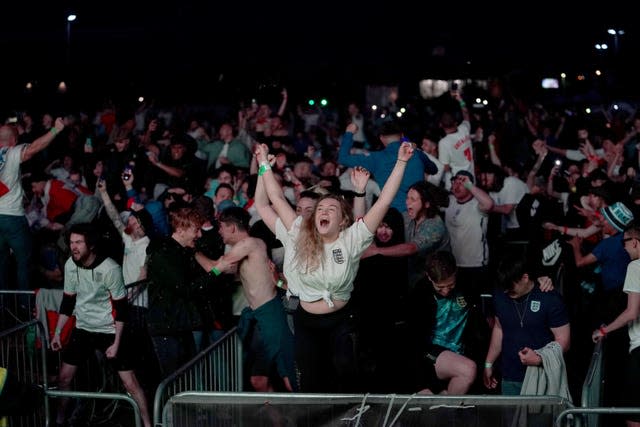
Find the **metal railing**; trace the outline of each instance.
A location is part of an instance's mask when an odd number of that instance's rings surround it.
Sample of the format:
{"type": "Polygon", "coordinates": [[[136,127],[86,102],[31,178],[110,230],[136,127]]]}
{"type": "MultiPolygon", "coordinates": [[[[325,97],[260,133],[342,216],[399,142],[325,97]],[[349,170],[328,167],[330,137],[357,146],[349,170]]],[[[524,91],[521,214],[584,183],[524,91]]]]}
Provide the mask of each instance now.
{"type": "MultiPolygon", "coordinates": [[[[13,376],[20,384],[27,386],[41,384],[45,392],[48,386],[47,379],[46,350],[45,346],[35,346],[36,338],[45,333],[43,326],[39,321],[33,321],[21,324],[0,332],[0,366],[6,368],[9,375],[13,376]]],[[[46,391],[43,395],[43,405],[30,403],[33,407],[33,412],[28,415],[21,416],[15,415],[9,417],[9,425],[22,427],[48,425],[49,403],[46,391]]]]}
{"type": "Polygon", "coordinates": [[[168,400],[176,394],[187,391],[214,391],[241,392],[243,387],[243,355],[241,338],[237,335],[237,328],[233,328],[216,342],[200,352],[197,356],[161,382],[156,391],[154,400],[153,413],[153,424],[160,427],[163,408],[168,400]]]}
{"type": "MultiPolygon", "coordinates": [[[[591,360],[582,389],[581,400],[581,406],[585,408],[601,407],[603,401],[604,385],[604,368],[603,364],[604,358],[604,340],[601,340],[595,344],[591,360]]],[[[585,427],[598,427],[600,422],[600,417],[598,412],[584,415],[583,420],[585,427]]]]}
{"type": "Polygon", "coordinates": [[[50,397],[60,397],[82,399],[103,400],[113,401],[113,405],[107,404],[102,413],[97,409],[97,405],[93,403],[87,422],[95,423],[102,417],[108,417],[115,413],[116,406],[115,402],[124,401],[132,404],[136,426],[140,425],[140,411],[138,405],[129,395],[122,393],[112,393],[113,385],[121,383],[116,373],[106,368],[105,363],[100,357],[92,358],[75,375],[73,388],[84,387],[93,388],[98,391],[64,391],[50,388],[50,382],[55,382],[50,376],[49,368],[55,365],[61,366],[60,352],[49,352],[45,339],[49,333],[40,321],[33,319],[35,311],[36,291],[1,290],[0,298],[0,364],[23,385],[39,385],[43,392],[44,405],[36,405],[33,413],[27,416],[13,416],[9,418],[9,425],[25,427],[50,425],[50,397]]]}
{"type": "Polygon", "coordinates": [[[33,313],[35,306],[35,291],[5,290],[0,290],[0,330],[6,330],[23,323],[33,320],[33,313]]]}
{"type": "MultiPolygon", "coordinates": [[[[569,418],[570,415],[582,416],[585,420],[592,416],[598,416],[603,414],[610,415],[614,415],[633,414],[640,415],[640,407],[596,407],[594,408],[575,408],[562,411],[557,417],[554,425],[557,427],[561,427],[567,424],[561,424],[564,420],[569,418]]],[[[593,427],[590,423],[588,426],[593,427]]]]}
{"type": "Polygon", "coordinates": [[[334,425],[380,427],[397,427],[401,425],[437,425],[491,427],[502,425],[550,426],[559,414],[574,407],[568,400],[555,396],[443,396],[411,395],[366,395],[259,393],[222,393],[184,392],[170,398],[163,409],[162,427],[197,425],[212,427],[222,427],[263,425],[266,419],[274,425],[334,425]]]}

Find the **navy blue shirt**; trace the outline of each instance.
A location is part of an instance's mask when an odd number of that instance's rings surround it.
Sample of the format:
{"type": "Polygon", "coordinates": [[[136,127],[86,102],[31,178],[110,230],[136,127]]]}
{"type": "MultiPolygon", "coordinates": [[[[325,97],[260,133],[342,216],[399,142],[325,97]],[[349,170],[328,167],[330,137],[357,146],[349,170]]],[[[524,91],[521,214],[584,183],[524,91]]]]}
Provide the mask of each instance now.
{"type": "Polygon", "coordinates": [[[601,279],[604,291],[609,291],[617,289],[622,289],[627,267],[631,260],[625,249],[622,240],[624,234],[620,232],[613,236],[604,239],[599,242],[593,250],[592,253],[597,259],[600,267],[601,279]]]}
{"type": "MultiPolygon", "coordinates": [[[[350,167],[361,166],[366,168],[373,175],[373,179],[382,187],[383,187],[390,175],[396,163],[401,142],[397,141],[389,143],[384,150],[372,152],[368,155],[360,154],[353,155],[349,153],[353,144],[353,134],[347,131],[343,136],[339,152],[338,160],[340,164],[350,167]]],[[[437,171],[437,166],[429,159],[425,153],[420,150],[416,149],[413,156],[408,161],[400,187],[392,202],[391,206],[402,212],[406,212],[406,196],[410,186],[419,181],[424,181],[424,174],[435,174],[437,171]]]]}
{"type": "Polygon", "coordinates": [[[541,292],[537,284],[529,294],[517,299],[510,298],[507,293],[499,291],[494,295],[495,310],[503,331],[501,359],[502,363],[502,375],[505,380],[523,382],[527,367],[521,363],[518,353],[522,348],[528,347],[536,351],[555,339],[550,329],[560,327],[569,323],[566,308],[559,293],[555,291],[541,292]]]}

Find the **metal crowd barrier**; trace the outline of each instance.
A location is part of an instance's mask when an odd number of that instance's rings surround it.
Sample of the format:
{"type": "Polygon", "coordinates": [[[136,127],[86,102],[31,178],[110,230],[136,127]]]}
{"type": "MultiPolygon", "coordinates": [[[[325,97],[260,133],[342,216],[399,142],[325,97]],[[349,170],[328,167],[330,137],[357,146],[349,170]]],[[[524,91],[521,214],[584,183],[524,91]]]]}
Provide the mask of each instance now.
{"type": "Polygon", "coordinates": [[[500,426],[551,426],[556,418],[564,411],[573,407],[570,402],[562,398],[553,396],[441,396],[411,395],[356,395],[261,393],[221,393],[185,392],[171,397],[163,409],[162,424],[155,425],[166,427],[182,426],[225,427],[267,425],[298,426],[358,426],[377,427],[428,426],[432,427],[457,426],[491,427],[500,426]]]}
{"type": "MultiPolygon", "coordinates": [[[[40,383],[44,392],[48,386],[47,381],[46,348],[42,345],[38,348],[35,344],[36,337],[41,336],[45,332],[41,322],[33,321],[21,324],[0,332],[0,366],[7,369],[7,373],[12,376],[21,384],[28,387],[40,383]]],[[[43,392],[43,400],[42,405],[29,402],[29,406],[33,406],[34,410],[29,415],[19,416],[15,415],[8,417],[8,425],[13,426],[27,427],[48,425],[49,403],[47,395],[43,392]]]]}
{"type": "Polygon", "coordinates": [[[0,330],[6,330],[23,323],[33,320],[33,312],[35,308],[35,291],[5,290],[0,290],[0,330]]]}
{"type": "MultiPolygon", "coordinates": [[[[62,397],[78,399],[94,399],[112,401],[99,408],[95,400],[89,401],[90,408],[78,408],[90,422],[97,422],[102,418],[113,416],[117,409],[117,401],[124,401],[132,404],[136,426],[140,425],[140,414],[138,405],[129,395],[122,393],[111,393],[114,384],[121,385],[116,373],[107,369],[99,357],[91,358],[85,366],[81,366],[74,379],[73,389],[85,388],[95,388],[97,392],[81,391],[63,391],[50,388],[50,382],[54,381],[50,376],[56,365],[60,367],[60,352],[53,353],[48,350],[44,337],[49,334],[41,322],[33,319],[35,309],[36,291],[0,290],[0,366],[7,368],[9,375],[13,375],[21,384],[41,386],[43,393],[43,405],[35,405],[36,410],[28,416],[13,416],[8,418],[8,425],[24,427],[50,425],[49,397],[62,397]]],[[[0,425],[4,422],[0,419],[0,425]]]]}
{"type": "MultiPolygon", "coordinates": [[[[582,389],[581,402],[581,406],[585,408],[601,407],[603,401],[604,385],[604,368],[603,364],[604,356],[604,340],[600,340],[595,346],[590,363],[582,389]]],[[[582,418],[584,427],[598,427],[600,424],[600,418],[599,413],[594,413],[586,414],[582,418]]]]}
{"type": "Polygon", "coordinates": [[[220,339],[202,351],[189,362],[161,382],[156,391],[154,400],[153,411],[154,426],[161,426],[161,416],[163,408],[168,400],[176,394],[187,391],[206,391],[213,392],[217,391],[236,392],[242,391],[243,385],[243,359],[242,342],[236,332],[238,328],[234,327],[220,339]]]}
{"type": "MultiPolygon", "coordinates": [[[[556,427],[560,427],[564,426],[563,421],[572,415],[581,416],[586,419],[592,416],[597,416],[602,414],[611,415],[636,414],[640,414],[640,407],[597,407],[595,408],[575,408],[562,411],[557,417],[554,424],[556,427]]],[[[590,423],[588,427],[593,427],[590,423]]]]}

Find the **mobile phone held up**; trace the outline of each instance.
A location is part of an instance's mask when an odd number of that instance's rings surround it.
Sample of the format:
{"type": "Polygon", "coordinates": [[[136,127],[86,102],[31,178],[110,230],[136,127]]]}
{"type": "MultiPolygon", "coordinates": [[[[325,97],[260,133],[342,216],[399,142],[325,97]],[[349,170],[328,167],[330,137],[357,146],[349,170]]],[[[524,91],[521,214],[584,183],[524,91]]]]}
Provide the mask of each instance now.
{"type": "Polygon", "coordinates": [[[126,166],[123,171],[122,178],[125,181],[129,181],[131,178],[132,173],[132,169],[131,166],[126,166]]]}

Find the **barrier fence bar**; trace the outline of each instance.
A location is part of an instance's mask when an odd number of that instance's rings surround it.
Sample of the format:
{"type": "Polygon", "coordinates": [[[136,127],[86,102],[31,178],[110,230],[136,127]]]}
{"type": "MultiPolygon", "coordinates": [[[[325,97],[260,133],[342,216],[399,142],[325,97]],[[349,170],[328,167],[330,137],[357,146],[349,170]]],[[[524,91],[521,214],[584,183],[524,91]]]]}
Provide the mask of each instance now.
{"type": "Polygon", "coordinates": [[[122,400],[128,402],[133,407],[135,423],[136,427],[141,427],[141,419],[139,406],[133,398],[127,394],[94,392],[70,391],[55,390],[51,389],[47,390],[46,394],[53,397],[66,398],[75,398],[109,400],[122,400]]]}
{"type": "Polygon", "coordinates": [[[551,426],[559,413],[573,406],[568,400],[555,396],[511,396],[489,395],[472,396],[394,395],[358,395],[286,393],[228,393],[184,392],[171,397],[163,408],[162,424],[155,425],[166,427],[193,425],[212,427],[228,427],[261,425],[267,420],[274,425],[342,425],[376,427],[398,427],[402,425],[459,426],[492,427],[503,425],[551,426]]]}
{"type": "Polygon", "coordinates": [[[574,408],[565,410],[560,413],[556,419],[554,425],[557,427],[561,427],[567,424],[562,424],[562,421],[570,415],[585,415],[587,416],[595,414],[619,415],[628,414],[640,414],[640,407],[599,407],[597,408],[574,408]]]}
{"type": "Polygon", "coordinates": [[[7,373],[12,376],[25,386],[42,385],[42,391],[43,405],[34,405],[35,410],[30,415],[9,417],[9,426],[40,426],[44,422],[48,427],[49,423],[49,402],[45,391],[48,387],[46,359],[46,349],[44,345],[36,346],[36,339],[45,333],[43,326],[40,322],[34,320],[29,322],[21,324],[0,332],[0,366],[7,369],[7,373]]]}
{"type": "Polygon", "coordinates": [[[153,408],[153,417],[154,425],[161,426],[162,410],[166,402],[173,396],[181,392],[190,391],[218,391],[241,392],[243,387],[243,360],[242,343],[236,332],[237,328],[234,327],[216,342],[203,350],[190,361],[161,382],[156,391],[153,408]]]}

